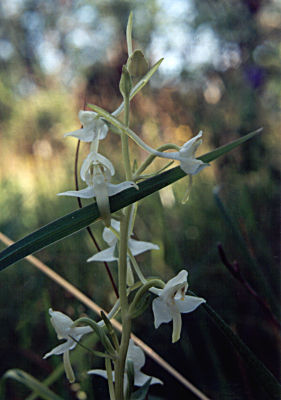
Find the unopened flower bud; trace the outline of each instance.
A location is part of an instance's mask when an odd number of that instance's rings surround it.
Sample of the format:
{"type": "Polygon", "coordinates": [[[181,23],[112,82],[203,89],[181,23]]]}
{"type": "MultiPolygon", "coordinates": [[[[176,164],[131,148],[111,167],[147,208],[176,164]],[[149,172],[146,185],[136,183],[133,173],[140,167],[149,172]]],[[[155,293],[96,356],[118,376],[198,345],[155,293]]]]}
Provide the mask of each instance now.
{"type": "Polygon", "coordinates": [[[129,58],[127,64],[128,70],[131,76],[135,77],[142,76],[148,71],[148,63],[144,55],[141,50],[135,50],[129,58]]]}
{"type": "Polygon", "coordinates": [[[119,86],[120,91],[123,97],[123,98],[127,98],[130,94],[130,92],[132,88],[132,82],[131,77],[125,65],[123,65],[122,69],[122,73],[120,81],[119,86]]]}

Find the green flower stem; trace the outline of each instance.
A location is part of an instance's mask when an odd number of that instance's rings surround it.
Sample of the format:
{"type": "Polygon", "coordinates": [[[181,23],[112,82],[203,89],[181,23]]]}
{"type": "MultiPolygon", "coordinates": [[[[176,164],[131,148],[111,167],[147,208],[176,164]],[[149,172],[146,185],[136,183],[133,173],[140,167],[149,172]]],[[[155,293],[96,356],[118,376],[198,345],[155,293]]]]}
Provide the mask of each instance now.
{"type": "MultiPolygon", "coordinates": [[[[131,262],[136,273],[142,284],[146,284],[147,283],[147,279],[144,276],[134,256],[129,248],[128,247],[127,252],[128,254],[131,262]]],[[[120,239],[120,233],[117,231],[111,226],[109,229],[113,232],[118,239],[119,241],[120,239]]],[[[134,221],[132,221],[132,227],[129,226],[130,230],[129,228],[130,235],[132,233],[133,225],[134,221]]],[[[135,212],[135,208],[131,213],[131,220],[134,219],[134,215],[132,214],[135,212]]],[[[134,203],[132,206],[134,207],[134,203]]]]}
{"type": "Polygon", "coordinates": [[[81,347],[87,351],[91,353],[95,356],[97,356],[103,358],[108,358],[113,360],[117,357],[113,357],[112,355],[98,351],[91,349],[86,346],[80,341],[76,339],[70,335],[71,339],[77,343],[77,345],[81,347]]]}
{"type": "Polygon", "coordinates": [[[124,210],[124,216],[120,222],[120,231],[119,254],[119,267],[118,271],[119,289],[119,293],[121,312],[122,325],[123,327],[121,341],[118,356],[115,365],[115,392],[117,400],[124,400],[124,380],[125,364],[131,330],[131,319],[128,310],[129,306],[128,302],[126,282],[127,278],[127,261],[128,239],[128,234],[129,222],[132,208],[132,204],[124,210]]]}
{"type": "MultiPolygon", "coordinates": [[[[149,155],[146,159],[137,170],[134,174],[133,177],[134,180],[137,180],[145,169],[152,163],[157,156],[155,155],[149,155]]],[[[181,148],[180,147],[176,145],[171,143],[167,143],[167,144],[161,146],[156,149],[158,151],[162,152],[166,150],[173,149],[177,151],[181,148]]]]}
{"type": "MultiPolygon", "coordinates": [[[[124,164],[126,177],[127,180],[132,180],[132,175],[130,159],[128,141],[128,137],[125,132],[121,132],[122,150],[124,164]]],[[[124,98],[124,104],[125,122],[125,126],[129,126],[129,105],[130,107],[129,100],[129,96],[124,98]]]]}
{"type": "MultiPolygon", "coordinates": [[[[233,331],[217,313],[206,303],[201,305],[206,311],[210,317],[217,326],[225,336],[232,344],[236,349],[247,365],[251,374],[255,378],[257,382],[263,386],[272,399],[280,400],[281,390],[281,386],[275,377],[255,355],[241,339],[233,331]]],[[[192,295],[196,295],[192,292],[188,291],[192,295]]]]}
{"type": "MultiPolygon", "coordinates": [[[[115,364],[115,392],[117,400],[124,400],[124,378],[126,357],[128,348],[131,331],[131,319],[128,310],[129,307],[127,293],[127,255],[128,249],[129,227],[133,210],[133,204],[124,209],[124,216],[120,222],[119,260],[118,276],[119,284],[119,292],[121,312],[122,328],[123,326],[121,340],[118,354],[118,358],[115,364]]],[[[128,138],[124,131],[121,135],[123,160],[126,174],[126,180],[132,180],[132,173],[129,154],[128,138]]],[[[130,98],[128,94],[127,96],[124,96],[124,123],[127,128],[129,124],[130,98]]]]}
{"type": "Polygon", "coordinates": [[[141,299],[144,295],[151,287],[155,287],[156,286],[161,288],[162,290],[165,286],[165,284],[162,280],[158,279],[153,279],[146,281],[146,282],[137,292],[132,303],[130,305],[129,310],[129,314],[133,314],[135,309],[136,309],[141,299]]]}
{"type": "Polygon", "coordinates": [[[106,359],[105,361],[105,365],[107,373],[108,383],[110,398],[110,400],[116,400],[114,386],[113,381],[112,368],[110,359],[106,359]]]}
{"type": "Polygon", "coordinates": [[[138,277],[143,284],[146,284],[147,282],[147,281],[142,272],[135,258],[130,250],[128,248],[128,251],[129,257],[135,271],[138,276],[138,277]]]}
{"type": "Polygon", "coordinates": [[[98,323],[87,317],[82,317],[78,319],[73,323],[72,327],[74,327],[81,323],[84,323],[90,326],[93,330],[98,336],[100,340],[104,347],[113,358],[115,357],[116,353],[114,348],[111,343],[109,339],[106,335],[103,328],[98,325],[98,323]]]}
{"type": "Polygon", "coordinates": [[[114,346],[117,351],[119,350],[119,344],[117,336],[110,321],[107,317],[105,313],[102,310],[101,312],[101,316],[108,330],[108,332],[110,336],[114,346]]]}

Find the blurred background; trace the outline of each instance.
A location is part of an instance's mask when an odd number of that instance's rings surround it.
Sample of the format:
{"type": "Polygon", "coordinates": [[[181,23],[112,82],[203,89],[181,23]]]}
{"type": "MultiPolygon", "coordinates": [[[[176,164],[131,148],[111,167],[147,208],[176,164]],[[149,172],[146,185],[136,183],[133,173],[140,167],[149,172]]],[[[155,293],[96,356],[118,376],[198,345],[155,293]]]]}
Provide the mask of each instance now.
{"type": "MultiPolygon", "coordinates": [[[[166,281],[184,267],[189,271],[190,288],[211,305],[277,377],[280,358],[280,333],[255,300],[231,275],[219,258],[217,244],[221,242],[230,260],[236,259],[247,280],[278,316],[279,298],[279,193],[278,136],[280,128],[280,74],[281,48],[280,43],[281,9],[279,1],[247,0],[173,0],[92,1],[46,0],[1,0],[0,7],[0,230],[15,241],[47,223],[78,208],[76,198],[57,198],[56,193],[74,188],[74,160],[77,141],[73,138],[64,139],[62,134],[79,128],[78,111],[88,103],[94,103],[112,112],[121,102],[118,86],[122,66],[126,61],[125,30],[129,12],[134,11],[133,39],[135,48],[141,48],[152,66],[161,57],[166,58],[150,83],[132,102],[131,127],[154,148],[166,142],[184,143],[200,130],[204,131],[204,142],[198,151],[200,155],[262,126],[264,132],[253,140],[214,162],[194,179],[191,195],[186,205],[180,204],[187,185],[187,178],[151,196],[140,203],[135,233],[140,240],[151,240],[161,248],[138,259],[147,275],[161,274],[166,281]]],[[[42,361],[42,356],[59,343],[49,321],[48,307],[62,311],[75,319],[83,312],[94,318],[93,313],[26,261],[22,261],[1,272],[0,289],[1,339],[0,343],[1,375],[10,368],[20,368],[42,380],[61,365],[61,356],[42,361]]],[[[151,307],[143,316],[134,321],[133,331],[209,397],[215,399],[268,399],[267,395],[250,374],[244,364],[202,309],[183,317],[182,340],[169,346],[172,324],[166,324],[154,331],[151,307]]],[[[35,254],[44,262],[80,289],[102,307],[109,310],[114,301],[114,295],[103,264],[84,262],[96,251],[85,230],[35,254]]],[[[102,362],[84,352],[75,364],[79,385],[69,387],[63,373],[51,388],[64,399],[104,399],[106,387],[102,377],[88,377],[85,371],[90,368],[103,368],[102,362]]],[[[143,371],[164,380],[165,387],[152,386],[150,399],[172,399],[177,391],[179,400],[196,398],[149,358],[143,371]]],[[[1,398],[12,400],[28,398],[30,391],[20,384],[10,380],[0,384],[1,398]]],[[[120,157],[118,136],[111,134],[101,144],[101,152],[118,167],[120,157]]],[[[92,227],[100,246],[106,247],[100,236],[102,224],[97,222],[92,227]]],[[[132,145],[134,157],[143,160],[147,155],[132,145]]],[[[79,162],[88,153],[87,144],[81,144],[79,162]]],[[[116,278],[116,265],[111,264],[112,273],[116,278]]],[[[117,176],[122,179],[124,171],[118,169],[117,176]]]]}

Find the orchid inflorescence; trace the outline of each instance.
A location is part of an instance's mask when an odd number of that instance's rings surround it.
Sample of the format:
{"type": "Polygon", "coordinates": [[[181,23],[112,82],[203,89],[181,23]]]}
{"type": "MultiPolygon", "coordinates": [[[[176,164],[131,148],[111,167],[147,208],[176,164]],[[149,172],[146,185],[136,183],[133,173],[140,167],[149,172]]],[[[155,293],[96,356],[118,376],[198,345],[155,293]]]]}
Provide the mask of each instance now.
{"type": "Polygon", "coordinates": [[[144,352],[130,340],[132,320],[140,316],[148,306],[148,297],[152,294],[156,296],[152,303],[155,329],[163,323],[173,322],[172,343],[180,339],[182,324],[181,313],[190,313],[206,300],[202,298],[186,295],[188,272],[184,269],[166,283],[159,278],[146,278],[136,258],[140,254],[152,250],[160,250],[158,245],[147,241],[137,240],[134,236],[133,230],[136,214],[136,206],[129,206],[112,219],[110,207],[110,197],[129,189],[138,190],[138,183],[142,178],[142,173],[151,162],[145,162],[138,168],[139,174],[131,166],[128,142],[129,137],[153,158],[159,157],[179,162],[182,170],[190,177],[197,174],[209,165],[195,157],[195,153],[202,142],[202,132],[186,142],[181,148],[174,144],[170,148],[178,151],[167,152],[156,150],[145,143],[129,126],[130,100],[155,72],[161,61],[149,71],[147,71],[147,61],[140,50],[132,51],[131,27],[133,15],[130,15],[127,31],[128,63],[123,67],[120,83],[120,91],[123,97],[122,105],[111,114],[97,106],[89,105],[93,111],[80,110],[78,116],[82,125],[80,129],[65,134],[66,137],[73,137],[83,142],[89,143],[89,153],[81,165],[80,176],[86,186],[80,190],[70,190],[57,194],[61,196],[70,196],[88,199],[95,199],[101,218],[104,223],[103,238],[107,247],[88,258],[87,262],[97,262],[118,263],[119,298],[109,314],[97,322],[89,318],[84,318],[74,321],[63,313],[50,309],[51,321],[59,339],[65,339],[64,343],[56,347],[43,357],[62,354],[67,378],[71,383],[76,379],[70,362],[69,352],[77,346],[83,335],[96,333],[104,348],[104,352],[106,370],[94,369],[87,373],[102,376],[108,380],[110,399],[123,400],[125,391],[128,400],[135,386],[144,386],[150,379],[150,384],[162,384],[161,380],[144,374],[141,370],[145,362],[144,352]],[[123,182],[115,183],[111,182],[115,174],[115,169],[111,161],[99,151],[100,143],[110,132],[119,133],[121,139],[125,178],[123,182]],[[122,338],[119,340],[109,320],[120,312],[122,322],[122,338]],[[144,75],[136,86],[132,86],[133,78],[139,74],[144,75]],[[116,118],[124,109],[124,123],[116,118]],[[82,322],[87,326],[76,326],[82,322]]]}

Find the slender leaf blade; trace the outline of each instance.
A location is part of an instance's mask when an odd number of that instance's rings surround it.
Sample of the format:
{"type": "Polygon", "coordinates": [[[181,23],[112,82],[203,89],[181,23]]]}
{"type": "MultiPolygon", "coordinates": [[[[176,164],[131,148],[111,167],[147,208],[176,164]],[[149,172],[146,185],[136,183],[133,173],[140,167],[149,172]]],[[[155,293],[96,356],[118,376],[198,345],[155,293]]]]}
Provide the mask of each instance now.
{"type": "Polygon", "coordinates": [[[134,13],[130,12],[127,25],[126,32],[127,45],[128,53],[129,57],[131,55],[133,50],[132,49],[132,28],[133,14],[134,13]]]}
{"type": "MultiPolygon", "coordinates": [[[[247,366],[249,371],[260,385],[262,385],[272,399],[280,400],[281,390],[281,386],[277,379],[271,372],[255,355],[250,349],[230,327],[225,322],[215,311],[208,303],[202,304],[202,306],[219,329],[225,336],[228,340],[235,348],[243,359],[247,366]]],[[[192,295],[196,295],[192,291],[188,291],[192,295]]]]}
{"type": "MultiPolygon", "coordinates": [[[[29,255],[36,252],[53,243],[81,230],[97,220],[100,216],[96,203],[94,203],[73,212],[46,225],[25,237],[9,247],[0,253],[0,270],[1,270],[29,255]]],[[[110,197],[110,208],[112,213],[121,209],[155,192],[180,179],[186,175],[179,166],[152,177],[145,180],[138,184],[139,190],[134,188],[130,188],[114,196],[110,197]]],[[[261,129],[255,131],[204,155],[197,157],[206,163],[212,161],[238,146],[242,143],[252,138],[259,133],[261,129]]]]}

